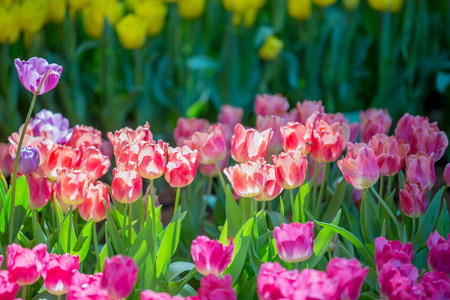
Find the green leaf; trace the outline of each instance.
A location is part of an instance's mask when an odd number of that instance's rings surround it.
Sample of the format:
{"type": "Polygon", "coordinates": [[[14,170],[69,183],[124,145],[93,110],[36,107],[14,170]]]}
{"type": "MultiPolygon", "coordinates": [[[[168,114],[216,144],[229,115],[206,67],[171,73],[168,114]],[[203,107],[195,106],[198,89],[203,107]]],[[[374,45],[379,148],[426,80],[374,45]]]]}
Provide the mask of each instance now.
{"type": "Polygon", "coordinates": [[[224,245],[226,245],[228,242],[228,222],[226,219],[224,225],[222,228],[221,234],[220,235],[219,242],[224,245]]]}
{"type": "Polygon", "coordinates": [[[150,217],[148,220],[140,231],[132,245],[132,246],[128,255],[134,259],[139,268],[145,261],[146,257],[150,253],[151,249],[155,246],[154,243],[152,234],[153,230],[151,219],[150,217]]]}
{"type": "Polygon", "coordinates": [[[169,271],[169,277],[172,282],[176,277],[185,272],[190,271],[195,268],[195,264],[190,262],[181,261],[177,261],[170,264],[169,271]]]}
{"type": "Polygon", "coordinates": [[[159,277],[166,268],[166,265],[170,260],[172,252],[173,243],[175,227],[175,223],[171,222],[167,227],[164,232],[163,241],[162,239],[161,245],[158,251],[156,259],[156,277],[159,277]]]}
{"type": "Polygon", "coordinates": [[[435,230],[437,230],[439,232],[441,236],[446,237],[448,234],[450,229],[450,225],[449,210],[448,212],[446,201],[443,201],[443,205],[441,211],[435,230]]]}
{"type": "MultiPolygon", "coordinates": [[[[111,239],[115,249],[116,249],[116,253],[120,252],[122,248],[122,242],[119,235],[114,219],[113,219],[109,209],[107,208],[106,203],[105,201],[104,203],[106,210],[107,221],[106,225],[108,230],[108,234],[111,239]]],[[[114,210],[113,206],[112,208],[111,206],[111,210],[114,210]]]]}
{"type": "Polygon", "coordinates": [[[299,201],[300,205],[300,220],[303,224],[304,223],[306,222],[305,205],[306,199],[310,197],[310,184],[311,183],[307,182],[300,186],[299,191],[297,194],[296,201],[295,205],[299,205],[297,204],[299,201]]]}
{"type": "Polygon", "coordinates": [[[92,233],[93,220],[91,219],[86,223],[81,231],[71,252],[71,255],[79,254],[80,262],[84,261],[89,251],[91,241],[92,233]]]}
{"type": "MultiPolygon", "coordinates": [[[[242,218],[241,213],[229,187],[227,185],[226,196],[226,216],[228,223],[229,228],[229,232],[231,236],[235,236],[240,229],[242,225],[242,218]]],[[[245,199],[241,199],[241,201],[245,201],[245,199]]]]}
{"type": "Polygon", "coordinates": [[[329,222],[331,221],[338,211],[344,198],[346,187],[348,186],[346,180],[342,180],[339,184],[335,191],[331,200],[328,205],[324,215],[323,218],[324,221],[329,222]]]}
{"type": "MultiPolygon", "coordinates": [[[[70,250],[69,252],[68,239],[69,228],[70,222],[70,216],[69,218],[70,209],[66,214],[62,223],[60,233],[59,231],[59,236],[60,244],[64,253],[72,252],[70,250]]],[[[70,230],[71,236],[71,246],[73,250],[74,246],[74,245],[77,241],[76,235],[73,226],[71,232],[70,230]]]]}

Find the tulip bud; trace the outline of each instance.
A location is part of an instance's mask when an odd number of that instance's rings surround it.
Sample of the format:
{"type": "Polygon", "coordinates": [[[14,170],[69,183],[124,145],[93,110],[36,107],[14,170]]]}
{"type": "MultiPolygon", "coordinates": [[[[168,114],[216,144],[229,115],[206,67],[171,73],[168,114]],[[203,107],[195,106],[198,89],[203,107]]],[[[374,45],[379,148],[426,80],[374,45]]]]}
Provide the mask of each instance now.
{"type": "Polygon", "coordinates": [[[62,295],[68,292],[71,281],[72,276],[75,272],[79,270],[79,255],[72,256],[68,253],[64,254],[65,255],[50,254],[50,257],[43,271],[42,275],[44,279],[44,286],[47,291],[48,292],[53,295],[62,295]]]}
{"type": "Polygon", "coordinates": [[[51,21],[55,24],[61,24],[64,19],[66,15],[67,5],[66,6],[66,1],[54,0],[47,0],[47,21],[51,21]]]}
{"type": "Polygon", "coordinates": [[[235,126],[239,123],[241,123],[244,112],[244,110],[240,107],[234,107],[230,105],[226,104],[223,104],[220,109],[220,111],[218,117],[218,122],[224,126],[230,127],[230,128],[234,129],[235,126]]]}
{"type": "Polygon", "coordinates": [[[273,233],[279,257],[286,262],[297,263],[309,259],[313,253],[314,235],[314,222],[307,222],[303,224],[296,222],[289,224],[281,223],[281,228],[276,226],[273,233]]]}
{"type": "Polygon", "coordinates": [[[138,172],[134,169],[126,168],[123,164],[119,164],[113,171],[113,180],[111,184],[111,189],[113,197],[118,201],[122,203],[132,203],[139,199],[142,189],[142,178],[138,172]]]}
{"type": "Polygon", "coordinates": [[[165,178],[171,187],[183,187],[191,183],[194,179],[197,171],[197,166],[199,153],[196,149],[192,150],[186,146],[174,148],[169,147],[168,150],[169,160],[166,167],[165,178]]]}
{"type": "Polygon", "coordinates": [[[369,271],[369,267],[363,268],[360,262],[353,258],[348,260],[344,258],[340,258],[334,257],[328,264],[326,270],[327,275],[332,279],[334,278],[338,279],[339,283],[338,290],[338,295],[337,299],[345,299],[354,300],[358,299],[361,291],[362,286],[364,282],[365,278],[369,271]]]}
{"type": "Polygon", "coordinates": [[[103,35],[104,27],[104,14],[100,11],[93,5],[85,7],[82,11],[82,22],[84,30],[89,37],[95,39],[99,39],[103,35]]]}
{"type": "Polygon", "coordinates": [[[26,175],[31,173],[37,170],[39,166],[40,158],[39,152],[36,148],[28,147],[22,147],[20,152],[18,165],[17,169],[18,173],[26,175]]]}
{"type": "Polygon", "coordinates": [[[309,18],[311,14],[311,0],[288,0],[287,5],[288,13],[291,18],[299,20],[305,20],[309,18]]]}
{"type": "Polygon", "coordinates": [[[45,0],[23,0],[20,10],[21,24],[23,31],[30,34],[34,34],[39,32],[43,27],[45,23],[47,15],[47,6],[45,0]]]}
{"type": "Polygon", "coordinates": [[[106,258],[105,261],[102,279],[101,280],[101,288],[106,289],[110,298],[113,299],[120,299],[127,298],[131,293],[136,282],[138,273],[138,267],[133,259],[125,256],[120,255],[116,255],[111,258],[106,258]]]}
{"type": "Polygon", "coordinates": [[[422,187],[418,184],[411,182],[406,181],[404,185],[404,189],[400,189],[400,201],[402,212],[406,215],[412,218],[418,217],[424,213],[428,207],[428,193],[429,187],[427,186],[422,187]]]}
{"type": "Polygon", "coordinates": [[[378,11],[383,12],[389,11],[394,13],[397,12],[401,9],[403,2],[403,0],[368,0],[368,3],[371,8],[378,11]]]}
{"type": "Polygon", "coordinates": [[[207,0],[179,0],[178,3],[178,11],[181,18],[186,19],[194,19],[198,18],[204,13],[205,7],[205,1],[207,0]]]}
{"type": "Polygon", "coordinates": [[[258,52],[259,57],[263,60],[269,61],[273,61],[274,60],[278,57],[282,50],[284,46],[284,42],[278,38],[272,35],[272,36],[267,37],[265,41],[261,47],[258,52]]]}
{"type": "Polygon", "coordinates": [[[447,241],[439,235],[438,231],[434,231],[429,237],[427,241],[427,246],[429,250],[429,253],[427,257],[427,263],[430,270],[435,270],[443,272],[450,276],[450,263],[449,259],[450,255],[450,233],[447,237],[447,241]]]}
{"type": "Polygon", "coordinates": [[[443,175],[444,181],[447,186],[450,186],[450,163],[448,163],[445,167],[443,175]]]}
{"type": "Polygon", "coordinates": [[[306,130],[308,129],[302,124],[295,122],[290,122],[285,126],[281,126],[280,129],[281,136],[282,138],[284,151],[288,152],[289,151],[299,151],[306,155],[310,153],[311,149],[311,132],[306,130]]]}
{"type": "Polygon", "coordinates": [[[135,13],[140,17],[145,20],[149,20],[147,30],[147,36],[155,36],[159,34],[163,30],[167,13],[167,7],[165,3],[161,0],[153,1],[155,0],[146,0],[148,1],[137,2],[135,5],[135,13]]]}
{"type": "Polygon", "coordinates": [[[135,14],[129,14],[119,21],[116,26],[116,30],[118,37],[119,41],[125,49],[132,50],[142,47],[146,39],[146,33],[148,22],[143,20],[135,14]]]}
{"type": "Polygon", "coordinates": [[[31,285],[38,281],[41,276],[41,272],[47,263],[48,258],[47,245],[43,244],[39,244],[32,249],[23,248],[16,244],[7,245],[7,266],[11,274],[15,279],[16,283],[22,286],[31,285]]]}
{"type": "Polygon", "coordinates": [[[206,276],[210,274],[219,275],[227,268],[231,261],[232,255],[233,255],[234,245],[231,240],[228,245],[223,245],[217,240],[211,240],[205,236],[198,236],[192,243],[191,250],[191,254],[197,269],[202,275],[206,276]]]}
{"type": "Polygon", "coordinates": [[[221,123],[217,125],[213,125],[205,132],[196,132],[188,139],[183,143],[193,150],[195,149],[199,152],[199,156],[198,161],[203,164],[214,164],[226,157],[227,151],[226,140],[221,123]]]}

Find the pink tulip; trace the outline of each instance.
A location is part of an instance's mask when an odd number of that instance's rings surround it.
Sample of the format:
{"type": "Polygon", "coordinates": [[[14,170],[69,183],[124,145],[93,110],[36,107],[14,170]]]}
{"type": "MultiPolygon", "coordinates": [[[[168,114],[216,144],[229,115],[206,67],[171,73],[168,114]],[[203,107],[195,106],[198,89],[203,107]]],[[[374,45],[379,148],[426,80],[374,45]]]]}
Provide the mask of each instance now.
{"type": "Polygon", "coordinates": [[[74,148],[78,148],[83,149],[91,146],[97,148],[101,147],[102,141],[102,132],[90,126],[82,125],[76,125],[73,129],[72,134],[66,145],[74,148]]]}
{"type": "Polygon", "coordinates": [[[382,266],[382,268],[379,272],[378,280],[380,287],[380,294],[385,297],[385,299],[425,299],[421,297],[424,293],[424,291],[419,289],[421,288],[415,286],[418,278],[418,271],[416,267],[409,263],[396,267],[389,262],[382,266]],[[406,296],[406,298],[403,298],[402,295],[406,296]]]}
{"type": "Polygon", "coordinates": [[[409,155],[406,160],[406,180],[410,182],[416,183],[423,188],[427,185],[430,189],[433,185],[434,187],[436,176],[434,167],[435,157],[433,153],[429,158],[425,153],[421,152],[414,155],[409,155]]]}
{"type": "Polygon", "coordinates": [[[156,144],[151,142],[144,145],[140,150],[138,158],[138,170],[142,177],[152,180],[156,179],[160,177],[164,174],[166,166],[167,160],[168,143],[164,143],[161,139],[156,144]]]}
{"type": "Polygon", "coordinates": [[[379,273],[384,264],[390,263],[394,268],[411,263],[414,255],[413,248],[411,243],[405,243],[403,246],[398,240],[389,241],[383,237],[377,237],[375,240],[375,257],[377,273],[379,273]]]}
{"type": "Polygon", "coordinates": [[[81,156],[82,152],[78,149],[67,146],[55,145],[49,153],[46,161],[45,161],[42,166],[45,176],[50,180],[55,181],[59,178],[58,172],[64,169],[79,169],[81,162],[81,156]]]}
{"type": "Polygon", "coordinates": [[[113,299],[118,299],[127,298],[131,293],[136,282],[138,273],[138,268],[134,260],[131,258],[120,255],[116,255],[111,258],[106,258],[104,267],[103,274],[101,281],[101,288],[106,289],[110,298],[113,299]]]}
{"type": "Polygon", "coordinates": [[[234,107],[230,105],[226,104],[225,104],[221,106],[220,111],[218,117],[218,123],[222,124],[224,128],[224,129],[227,133],[227,136],[229,133],[229,138],[231,138],[234,128],[237,124],[242,122],[244,111],[241,107],[234,107]]]}
{"type": "Polygon", "coordinates": [[[169,161],[166,167],[165,178],[171,187],[183,187],[190,184],[194,179],[196,175],[199,153],[197,150],[192,150],[186,146],[174,148],[169,147],[168,150],[169,161]]]}
{"type": "Polygon", "coordinates": [[[286,189],[293,189],[300,186],[303,183],[306,176],[306,171],[308,164],[307,156],[302,154],[302,152],[298,151],[290,151],[286,153],[281,153],[277,158],[274,154],[272,157],[276,170],[277,181],[279,185],[286,189]]]}
{"type": "Polygon", "coordinates": [[[72,256],[68,253],[63,255],[51,254],[47,264],[42,273],[44,280],[44,286],[46,290],[50,293],[54,295],[62,295],[68,292],[71,281],[72,275],[79,270],[79,259],[78,255],[72,256]]]}
{"type": "Polygon", "coordinates": [[[106,174],[108,170],[111,165],[109,158],[101,153],[100,149],[93,146],[88,147],[83,149],[82,153],[81,158],[80,168],[84,168],[92,177],[94,181],[106,174]]]}
{"type": "Polygon", "coordinates": [[[198,299],[217,300],[236,300],[237,298],[235,290],[232,287],[232,279],[229,274],[225,274],[223,278],[220,278],[213,274],[209,274],[201,280],[200,285],[198,292],[198,299]]]}
{"type": "Polygon", "coordinates": [[[423,285],[427,298],[428,299],[450,299],[450,277],[443,272],[437,271],[431,271],[424,274],[421,278],[419,284],[423,285]]]}
{"type": "Polygon", "coordinates": [[[234,135],[231,142],[231,155],[236,162],[244,163],[248,161],[255,161],[260,158],[265,156],[271,139],[273,135],[273,131],[270,129],[260,132],[253,129],[245,129],[241,124],[237,124],[234,130],[234,135]]]}
{"type": "Polygon", "coordinates": [[[226,157],[227,151],[226,139],[225,134],[223,130],[222,125],[219,124],[210,126],[207,131],[198,131],[194,133],[189,139],[184,140],[184,144],[193,150],[196,149],[199,153],[198,159],[199,163],[206,164],[214,164],[226,157]]]}
{"type": "Polygon", "coordinates": [[[360,292],[366,276],[369,270],[369,267],[363,268],[357,260],[353,258],[348,260],[344,258],[339,258],[335,257],[327,264],[326,272],[330,278],[337,278],[339,282],[339,285],[337,289],[338,293],[338,299],[344,299],[355,300],[359,298],[360,292]]]}
{"type": "Polygon", "coordinates": [[[356,143],[360,129],[361,125],[359,124],[361,123],[355,122],[349,124],[350,134],[349,142],[356,143]]]}
{"type": "MultiPolygon", "coordinates": [[[[211,177],[215,177],[219,175],[216,167],[215,164],[208,164],[206,165],[199,163],[198,166],[200,173],[206,176],[211,177]]],[[[217,162],[218,167],[220,172],[224,172],[222,171],[228,166],[230,157],[230,156],[229,152],[225,157],[225,158],[217,162]]]]}
{"type": "Polygon", "coordinates": [[[224,169],[224,172],[230,182],[232,186],[234,191],[241,197],[253,197],[261,193],[266,185],[267,177],[263,172],[264,163],[259,161],[257,162],[248,162],[244,164],[238,164],[234,166],[230,167],[224,169]]]}
{"type": "Polygon", "coordinates": [[[288,122],[287,118],[280,116],[273,115],[269,115],[264,117],[262,116],[257,116],[256,123],[256,131],[262,132],[268,129],[272,129],[273,133],[272,139],[270,141],[268,148],[268,153],[278,153],[282,149],[283,145],[283,140],[280,131],[280,127],[284,126],[288,122]]]}
{"type": "Polygon", "coordinates": [[[338,296],[338,290],[339,280],[336,278],[329,278],[325,272],[319,271],[312,269],[304,269],[299,275],[296,280],[294,284],[294,290],[293,299],[340,299],[338,296]]]}
{"type": "Polygon", "coordinates": [[[385,109],[370,108],[365,111],[360,111],[361,132],[360,139],[363,143],[368,143],[372,137],[377,134],[387,134],[389,130],[392,123],[392,119],[389,114],[389,112],[385,109]]]}
{"type": "Polygon", "coordinates": [[[412,218],[418,217],[424,213],[428,207],[428,190],[429,190],[428,186],[422,187],[418,184],[411,182],[406,181],[404,185],[404,189],[400,189],[400,201],[402,212],[406,215],[412,218]]]}
{"type": "Polygon", "coordinates": [[[298,102],[296,104],[298,116],[298,121],[302,124],[306,124],[307,119],[316,111],[323,114],[325,111],[321,100],[304,100],[302,103],[298,102]]]}
{"type": "Polygon", "coordinates": [[[108,292],[100,287],[100,282],[102,277],[102,273],[97,273],[93,275],[89,275],[76,272],[72,277],[68,292],[66,298],[68,300],[109,300],[108,292]]]}
{"type": "Polygon", "coordinates": [[[95,181],[89,185],[86,196],[85,200],[78,206],[79,213],[83,220],[88,221],[93,218],[93,222],[98,222],[106,219],[106,211],[105,206],[103,200],[105,200],[109,210],[110,208],[110,199],[108,187],[103,183],[99,181],[95,181]]]}
{"type": "Polygon", "coordinates": [[[47,204],[52,192],[50,183],[46,177],[39,177],[35,174],[31,174],[26,177],[29,188],[29,209],[35,210],[43,207],[47,204]]]}
{"type": "Polygon", "coordinates": [[[18,73],[19,78],[23,86],[32,93],[38,95],[46,93],[56,87],[57,85],[63,69],[62,67],[56,64],[49,64],[45,59],[36,57],[32,57],[27,61],[21,60],[17,58],[14,61],[16,69],[18,73]]]}
{"type": "Polygon", "coordinates": [[[47,245],[43,244],[39,244],[32,249],[23,248],[16,244],[7,245],[7,266],[10,273],[15,279],[16,283],[22,286],[30,285],[38,281],[41,276],[41,272],[46,264],[49,257],[47,251],[47,245]]]}
{"type": "Polygon", "coordinates": [[[139,199],[142,189],[142,178],[136,169],[127,169],[124,165],[120,164],[113,171],[113,179],[111,185],[111,189],[113,197],[118,201],[125,204],[128,203],[132,203],[139,199]]]}
{"type": "Polygon", "coordinates": [[[276,115],[280,115],[286,113],[289,108],[289,104],[287,99],[280,94],[273,95],[265,94],[255,96],[254,107],[255,115],[260,116],[276,115]]]}
{"type": "Polygon", "coordinates": [[[85,200],[88,188],[93,179],[90,176],[84,169],[80,170],[70,169],[64,169],[59,172],[59,176],[58,180],[61,186],[61,197],[62,201],[69,205],[76,205],[80,204],[85,200]]]}
{"type": "Polygon", "coordinates": [[[312,156],[308,156],[309,176],[309,178],[311,181],[314,177],[316,173],[316,166],[318,171],[319,169],[320,171],[317,177],[317,185],[320,186],[322,185],[323,179],[323,174],[325,163],[315,161],[313,157],[312,159],[312,156]]]}
{"type": "Polygon", "coordinates": [[[113,152],[113,147],[112,143],[108,140],[102,139],[102,143],[99,148],[102,154],[107,157],[111,160],[113,152]]]}
{"type": "Polygon", "coordinates": [[[255,200],[258,201],[269,201],[275,199],[282,192],[283,188],[278,184],[277,175],[277,171],[275,166],[267,164],[263,164],[263,173],[266,174],[266,183],[264,188],[262,192],[256,196],[255,195],[255,200]]]}
{"type": "Polygon", "coordinates": [[[380,174],[384,176],[389,176],[394,175],[400,172],[403,167],[405,163],[406,156],[408,155],[410,148],[409,144],[405,144],[400,140],[393,136],[390,137],[384,134],[375,134],[370,140],[368,146],[373,149],[377,160],[378,165],[380,169],[380,174]]]}
{"type": "Polygon", "coordinates": [[[314,235],[314,222],[307,222],[303,224],[296,222],[289,224],[281,223],[281,228],[276,226],[273,233],[279,257],[286,262],[297,263],[309,259],[313,253],[314,235]]]}
{"type": "Polygon", "coordinates": [[[206,130],[211,125],[206,119],[202,119],[192,118],[188,119],[181,117],[177,121],[177,125],[173,133],[176,144],[178,147],[182,147],[184,144],[184,140],[190,138],[195,132],[200,131],[206,130]]]}
{"type": "Polygon", "coordinates": [[[227,268],[231,261],[234,249],[234,245],[231,240],[228,245],[223,245],[217,240],[211,240],[205,236],[198,236],[192,243],[191,250],[191,254],[197,269],[202,275],[206,276],[210,274],[219,275],[227,268]]]}
{"type": "Polygon", "coordinates": [[[429,237],[427,241],[427,245],[429,252],[427,259],[428,266],[430,270],[435,270],[443,272],[450,276],[450,233],[447,237],[447,242],[441,237],[437,231],[434,231],[429,237]]]}
{"type": "Polygon", "coordinates": [[[8,177],[10,174],[10,168],[13,161],[9,151],[10,144],[6,143],[0,143],[0,173],[1,171],[4,177],[8,177]]]}
{"type": "Polygon", "coordinates": [[[272,263],[268,262],[261,265],[260,271],[257,278],[257,292],[260,300],[264,300],[287,299],[293,299],[294,288],[293,287],[294,284],[299,275],[298,270],[288,271],[280,266],[278,262],[272,263]]]}
{"type": "Polygon", "coordinates": [[[282,138],[284,151],[288,152],[289,151],[299,151],[306,155],[311,151],[311,131],[307,131],[307,128],[303,124],[295,122],[290,122],[285,126],[281,126],[280,129],[281,136],[282,138]]]}
{"type": "Polygon", "coordinates": [[[375,184],[379,177],[379,167],[373,150],[362,143],[353,145],[349,141],[348,146],[348,151],[346,157],[338,161],[337,164],[347,181],[356,189],[361,190],[366,189],[375,184]]]}
{"type": "Polygon", "coordinates": [[[162,292],[158,293],[154,292],[150,290],[145,290],[141,293],[140,298],[140,300],[179,300],[186,299],[179,296],[173,296],[173,298],[170,294],[162,292]]]}
{"type": "Polygon", "coordinates": [[[116,165],[124,165],[128,169],[137,169],[139,160],[139,154],[142,147],[148,143],[154,143],[153,139],[152,141],[148,142],[132,143],[125,142],[121,144],[121,148],[115,148],[115,152],[118,154],[115,154],[116,165]]]}
{"type": "Polygon", "coordinates": [[[0,299],[7,300],[13,300],[17,294],[20,288],[20,287],[15,281],[15,280],[7,270],[0,270],[0,299]]]}
{"type": "Polygon", "coordinates": [[[112,132],[108,132],[107,135],[112,144],[114,148],[114,155],[119,157],[118,152],[125,144],[138,144],[141,142],[149,142],[153,140],[153,136],[150,130],[150,126],[147,121],[144,126],[140,126],[136,128],[136,130],[126,127],[114,132],[114,135],[112,132]]]}

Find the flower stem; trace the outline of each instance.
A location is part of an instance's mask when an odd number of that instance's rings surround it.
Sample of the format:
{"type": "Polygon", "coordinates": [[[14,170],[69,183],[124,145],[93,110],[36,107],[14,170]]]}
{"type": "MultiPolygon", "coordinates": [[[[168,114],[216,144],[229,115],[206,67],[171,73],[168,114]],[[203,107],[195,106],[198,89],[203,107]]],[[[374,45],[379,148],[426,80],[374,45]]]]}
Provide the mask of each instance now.
{"type": "Polygon", "coordinates": [[[20,153],[23,142],[24,137],[27,127],[30,118],[33,110],[37,95],[33,93],[33,96],[28,112],[24,125],[19,141],[17,148],[16,155],[14,162],[14,166],[13,173],[11,179],[11,186],[12,190],[11,193],[10,212],[9,227],[8,244],[11,244],[13,241],[13,235],[14,218],[15,202],[15,191],[17,175],[17,171],[20,153]]]}
{"type": "Polygon", "coordinates": [[[178,187],[177,186],[176,196],[174,210],[174,216],[177,210],[179,205],[180,189],[182,188],[178,187]]]}
{"type": "Polygon", "coordinates": [[[322,201],[326,187],[327,183],[327,179],[330,165],[329,163],[325,163],[324,166],[323,177],[319,193],[319,197],[318,197],[315,209],[315,213],[314,215],[316,219],[319,219],[320,209],[322,201]]]}
{"type": "Polygon", "coordinates": [[[126,203],[124,208],[123,221],[122,227],[122,231],[123,237],[122,235],[123,253],[125,256],[126,252],[126,220],[128,213],[128,209],[129,205],[130,204],[126,203]]]}
{"type": "Polygon", "coordinates": [[[130,203],[129,207],[128,224],[128,230],[127,247],[127,254],[131,247],[131,243],[132,227],[132,206],[130,203]]]}
{"type": "Polygon", "coordinates": [[[412,225],[411,240],[412,240],[415,234],[416,226],[416,219],[414,216],[412,219],[412,225]]]}
{"type": "Polygon", "coordinates": [[[220,179],[224,193],[226,193],[226,184],[223,176],[221,171],[220,170],[220,169],[217,162],[215,164],[219,179],[220,179]]]}
{"type": "Polygon", "coordinates": [[[32,227],[34,238],[38,237],[37,236],[37,228],[36,230],[37,222],[37,218],[36,214],[37,212],[34,208],[32,211],[32,219],[33,229],[32,227]]]}
{"type": "Polygon", "coordinates": [[[392,176],[389,176],[388,180],[388,184],[386,193],[386,197],[390,195],[393,182],[395,178],[395,175],[390,175],[392,176]]]}
{"type": "Polygon", "coordinates": [[[25,286],[22,286],[22,300],[26,300],[27,289],[27,285],[23,285],[25,286]]]}
{"type": "MultiPolygon", "coordinates": [[[[313,212],[315,211],[315,207],[317,194],[317,182],[319,174],[318,176],[317,174],[316,180],[314,180],[312,196],[312,198],[310,198],[311,206],[311,212],[313,212]]],[[[319,172],[318,167],[319,169],[319,165],[317,161],[315,162],[315,166],[314,173],[319,172]]]]}
{"type": "Polygon", "coordinates": [[[99,265],[100,261],[99,252],[98,244],[97,229],[96,223],[93,223],[93,237],[95,250],[96,258],[95,271],[99,271],[99,265]]]}
{"type": "Polygon", "coordinates": [[[295,209],[295,205],[293,196],[293,192],[292,189],[289,190],[291,203],[292,217],[292,221],[294,222],[298,221],[297,220],[295,209]]]}
{"type": "Polygon", "coordinates": [[[73,207],[71,204],[69,207],[69,215],[68,238],[68,253],[71,254],[71,237],[73,222],[72,218],[73,212],[73,207]]]}
{"type": "Polygon", "coordinates": [[[201,222],[203,219],[206,212],[208,201],[212,189],[213,177],[209,177],[208,181],[205,195],[207,196],[207,199],[202,201],[202,204],[200,212],[200,216],[199,221],[201,222]]]}
{"type": "Polygon", "coordinates": [[[255,197],[252,197],[253,207],[253,223],[255,235],[255,239],[259,238],[258,237],[258,233],[257,220],[257,211],[255,197]]]}
{"type": "MultiPolygon", "coordinates": [[[[150,202],[148,202],[148,207],[149,209],[151,205],[151,216],[153,224],[152,228],[153,240],[153,254],[152,261],[155,262],[156,260],[157,253],[158,249],[157,236],[157,224],[155,208],[155,200],[153,192],[153,179],[151,179],[150,182],[150,202]]],[[[154,274],[156,274],[156,263],[154,263],[154,274]]]]}

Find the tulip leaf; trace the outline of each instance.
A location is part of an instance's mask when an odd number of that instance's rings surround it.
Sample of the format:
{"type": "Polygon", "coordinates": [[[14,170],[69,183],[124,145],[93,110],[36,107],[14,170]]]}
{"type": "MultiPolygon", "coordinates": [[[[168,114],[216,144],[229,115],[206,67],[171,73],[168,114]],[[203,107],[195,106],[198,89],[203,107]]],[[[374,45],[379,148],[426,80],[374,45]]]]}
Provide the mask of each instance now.
{"type": "Polygon", "coordinates": [[[336,214],[340,207],[345,195],[346,187],[348,186],[346,180],[341,180],[334,193],[332,198],[329,202],[327,208],[323,217],[324,222],[330,222],[336,214]]]}
{"type": "Polygon", "coordinates": [[[173,250],[175,242],[174,237],[175,230],[179,231],[180,222],[177,219],[176,223],[171,222],[164,231],[164,235],[162,240],[161,245],[158,251],[156,259],[156,277],[160,277],[162,273],[166,268],[167,263],[169,263],[173,250]]]}
{"type": "Polygon", "coordinates": [[[153,228],[152,223],[149,217],[149,221],[145,223],[144,227],[140,231],[132,245],[129,255],[131,257],[134,259],[139,268],[144,262],[146,257],[154,246],[153,235],[152,236],[153,228]]]}
{"type": "MultiPolygon", "coordinates": [[[[229,232],[231,236],[235,236],[242,226],[242,218],[241,213],[229,187],[227,187],[226,192],[226,215],[228,223],[229,228],[229,232]]],[[[241,201],[245,201],[245,199],[241,199],[241,201]]]]}
{"type": "Polygon", "coordinates": [[[441,236],[446,237],[449,232],[450,228],[450,223],[449,210],[448,212],[446,201],[443,201],[443,205],[441,211],[438,222],[435,229],[436,230],[440,233],[441,236]]]}
{"type": "Polygon", "coordinates": [[[170,264],[169,271],[169,277],[171,281],[175,280],[177,277],[178,276],[187,271],[190,271],[195,268],[195,264],[191,262],[179,261],[178,261],[170,264]]]}
{"type": "Polygon", "coordinates": [[[222,230],[220,234],[219,242],[224,245],[228,243],[228,222],[226,219],[224,225],[222,228],[222,230]]]}
{"type": "MultiPolygon", "coordinates": [[[[66,214],[63,221],[61,225],[61,229],[59,233],[59,238],[62,249],[64,253],[72,252],[73,251],[69,251],[68,241],[68,237],[70,222],[70,216],[69,218],[70,209],[66,214]]],[[[72,250],[77,240],[76,236],[73,225],[70,232],[71,236],[71,244],[72,250]]]]}
{"type": "MultiPolygon", "coordinates": [[[[26,212],[28,210],[29,198],[29,189],[27,181],[25,176],[20,176],[16,181],[15,204],[14,226],[13,231],[13,237],[16,237],[19,230],[22,225],[25,218],[26,212]]],[[[6,228],[10,218],[11,202],[11,198],[12,188],[9,188],[5,201],[0,214],[0,233],[6,233],[6,228]]]]}
{"type": "Polygon", "coordinates": [[[84,261],[88,254],[91,242],[92,232],[93,220],[91,219],[85,224],[78,237],[75,244],[70,252],[72,256],[73,255],[78,254],[80,259],[80,262],[84,261]]]}
{"type": "MultiPolygon", "coordinates": [[[[108,234],[112,241],[113,245],[116,250],[116,253],[119,253],[122,248],[122,242],[119,235],[116,225],[113,218],[112,217],[110,211],[107,207],[106,203],[103,199],[106,210],[107,221],[106,224],[108,232],[108,234]]],[[[115,208],[111,208],[112,211],[115,208]]]]}

